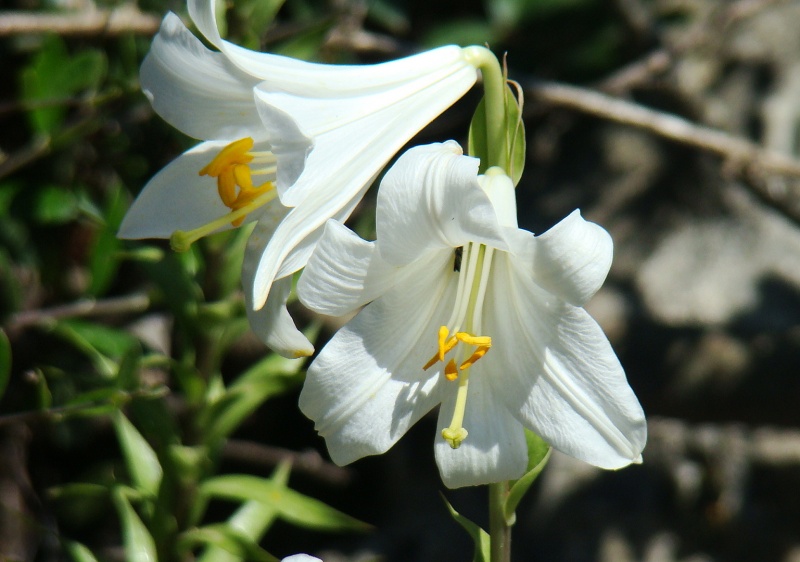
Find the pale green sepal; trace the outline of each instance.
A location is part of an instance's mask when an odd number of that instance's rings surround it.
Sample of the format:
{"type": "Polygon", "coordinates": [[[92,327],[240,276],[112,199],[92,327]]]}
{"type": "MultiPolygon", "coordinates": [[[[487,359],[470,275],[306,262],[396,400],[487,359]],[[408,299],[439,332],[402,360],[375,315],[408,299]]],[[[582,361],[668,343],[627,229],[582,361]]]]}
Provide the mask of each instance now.
{"type": "Polygon", "coordinates": [[[163,472],[155,452],[129,420],[119,410],[112,415],[112,419],[128,470],[137,491],[153,497],[157,495],[163,472]]]}
{"type": "MultiPolygon", "coordinates": [[[[256,543],[270,527],[278,515],[278,511],[273,507],[254,500],[250,500],[237,509],[227,522],[228,526],[256,543]]],[[[198,562],[238,562],[240,558],[217,546],[211,546],[198,558],[198,562]]],[[[283,487],[287,485],[292,463],[286,461],[279,464],[276,468],[270,480],[276,485],[283,487]]]]}
{"type": "Polygon", "coordinates": [[[74,562],[99,562],[93,554],[86,546],[80,543],[72,541],[66,541],[63,546],[70,558],[74,562]]]}
{"type": "Polygon", "coordinates": [[[526,473],[519,479],[513,482],[510,489],[504,505],[504,515],[507,525],[513,525],[515,521],[515,511],[520,501],[546,465],[551,455],[552,448],[536,434],[531,431],[526,429],[525,431],[528,448],[528,465],[526,473]]]}
{"type": "Polygon", "coordinates": [[[120,519],[127,562],[158,562],[157,553],[153,538],[131,505],[122,487],[116,487],[111,494],[120,519]]]}
{"type": "Polygon", "coordinates": [[[242,501],[254,500],[266,505],[274,507],[278,512],[280,518],[295,525],[319,530],[338,531],[346,530],[355,531],[368,531],[372,527],[319,501],[268,480],[249,475],[223,475],[206,480],[200,487],[200,493],[203,495],[242,501]]]}
{"type": "Polygon", "coordinates": [[[447,508],[454,520],[458,523],[467,531],[474,541],[475,547],[473,562],[489,562],[491,557],[490,536],[483,528],[457,512],[442,494],[442,498],[447,508]]]}
{"type": "MultiPolygon", "coordinates": [[[[505,155],[504,159],[507,164],[506,174],[512,179],[514,186],[518,184],[524,168],[526,152],[526,142],[524,125],[521,115],[521,107],[517,97],[510,87],[506,87],[505,103],[506,139],[505,155]]],[[[477,107],[470,126],[468,141],[468,154],[480,158],[479,174],[483,174],[493,164],[490,162],[487,141],[487,130],[485,100],[485,96],[477,107]]]]}

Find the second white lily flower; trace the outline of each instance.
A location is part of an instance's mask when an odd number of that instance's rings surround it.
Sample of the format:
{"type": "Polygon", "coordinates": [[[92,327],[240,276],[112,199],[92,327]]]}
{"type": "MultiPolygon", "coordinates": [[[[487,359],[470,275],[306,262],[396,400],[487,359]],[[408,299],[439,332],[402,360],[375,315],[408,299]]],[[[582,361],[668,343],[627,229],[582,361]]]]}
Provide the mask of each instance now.
{"type": "Polygon", "coordinates": [[[517,227],[513,182],[496,167],[478,178],[478,160],[462,155],[459,145],[452,142],[412,148],[384,176],[378,195],[376,242],[365,242],[343,226],[331,220],[300,281],[298,291],[303,304],[322,314],[339,316],[367,306],[332,338],[311,366],[300,399],[300,409],[314,421],[336,464],[346,464],[363,456],[384,453],[424,414],[441,403],[435,454],[444,483],[451,488],[519,478],[526,468],[527,450],[523,427],[531,429],[558,450],[603,468],[618,468],[639,460],[646,440],[646,418],[603,331],[581,307],[602,285],[612,260],[612,241],[604,229],[583,219],[577,211],[538,237],[517,227]]]}
{"type": "Polygon", "coordinates": [[[276,55],[245,50],[222,39],[216,25],[214,0],[189,0],[189,11],[198,29],[220,52],[208,50],[173,13],[166,16],[141,69],[141,84],[154,108],[165,120],[188,135],[206,141],[182,155],[151,180],[134,203],[119,231],[122,238],[170,237],[176,230],[184,232],[179,239],[187,244],[205,234],[264,217],[245,254],[245,292],[253,326],[273,349],[287,356],[309,355],[314,349],[294,325],[285,306],[291,283],[291,274],[305,266],[328,218],[346,220],[383,166],[416,133],[458,99],[476,82],[477,72],[467,51],[453,45],[379,65],[341,66],[308,63],[276,55]]]}

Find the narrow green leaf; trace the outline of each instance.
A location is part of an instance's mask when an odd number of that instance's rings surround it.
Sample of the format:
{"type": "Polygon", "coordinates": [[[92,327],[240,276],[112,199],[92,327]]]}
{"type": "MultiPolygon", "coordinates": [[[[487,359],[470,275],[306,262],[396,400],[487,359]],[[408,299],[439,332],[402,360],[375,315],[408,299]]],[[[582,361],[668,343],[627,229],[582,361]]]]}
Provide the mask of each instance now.
{"type": "MultiPolygon", "coordinates": [[[[227,523],[230,528],[236,530],[242,535],[257,543],[272,524],[279,514],[275,507],[253,500],[244,503],[229,519],[227,523]]],[[[238,562],[238,558],[229,552],[219,547],[209,547],[198,560],[198,562],[238,562]]],[[[283,487],[287,485],[291,467],[291,463],[282,461],[274,471],[270,481],[277,486],[283,487]]]]}
{"type": "Polygon", "coordinates": [[[72,541],[65,541],[63,546],[73,562],[99,562],[93,554],[86,546],[80,543],[72,541]]]}
{"type": "Polygon", "coordinates": [[[10,343],[7,336],[4,331],[0,328],[0,398],[2,398],[10,379],[12,363],[12,351],[10,343]]]}
{"type": "Polygon", "coordinates": [[[328,531],[365,531],[371,528],[369,525],[343,513],[319,501],[268,480],[248,475],[223,475],[204,481],[200,487],[200,493],[210,496],[242,501],[254,500],[277,510],[280,518],[297,526],[328,531]]]}
{"type": "Polygon", "coordinates": [[[491,557],[490,536],[483,528],[457,512],[442,494],[442,498],[447,508],[454,520],[464,528],[472,538],[475,546],[473,562],[489,562],[491,557]]]}
{"type": "Polygon", "coordinates": [[[157,562],[157,553],[155,543],[152,536],[144,525],[121,488],[115,488],[112,495],[121,524],[127,562],[157,562]]]}
{"type": "Polygon", "coordinates": [[[188,551],[198,546],[211,545],[231,555],[236,559],[260,562],[279,562],[279,559],[273,556],[261,548],[249,538],[240,533],[226,524],[214,524],[187,530],[178,536],[178,549],[188,551]]]}
{"type": "Polygon", "coordinates": [[[237,379],[218,400],[214,401],[201,417],[202,425],[207,428],[205,432],[206,442],[213,445],[229,435],[266,400],[296,387],[301,380],[295,375],[303,360],[287,360],[274,353],[252,367],[237,379]]]}
{"type": "Polygon", "coordinates": [[[528,468],[526,473],[512,484],[504,506],[504,515],[506,520],[509,525],[513,524],[515,517],[515,512],[518,505],[525,494],[547,464],[552,450],[550,446],[534,433],[526,429],[526,439],[528,443],[528,468]]]}
{"type": "Polygon", "coordinates": [[[147,495],[156,496],[163,475],[163,471],[155,452],[139,432],[121,411],[116,411],[112,418],[117,434],[126,464],[134,485],[137,490],[147,495]]]}

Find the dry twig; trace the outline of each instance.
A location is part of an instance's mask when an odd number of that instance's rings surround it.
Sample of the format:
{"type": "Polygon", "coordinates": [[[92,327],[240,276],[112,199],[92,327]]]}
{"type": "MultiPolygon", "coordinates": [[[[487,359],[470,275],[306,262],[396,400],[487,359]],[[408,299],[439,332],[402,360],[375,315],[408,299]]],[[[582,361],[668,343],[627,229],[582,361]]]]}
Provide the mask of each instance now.
{"type": "MultiPolygon", "coordinates": [[[[772,181],[769,176],[786,176],[800,179],[800,161],[788,155],[767,149],[747,139],[697,124],[678,116],[650,109],[632,102],[616,98],[591,90],[552,82],[530,81],[525,86],[526,98],[548,104],[578,111],[622,124],[646,130],[658,136],[716,154],[723,159],[727,171],[735,171],[747,180],[746,184],[760,199],[795,222],[800,224],[800,202],[794,190],[784,182],[772,181]]],[[[533,108],[532,103],[525,108],[533,108]]]]}
{"type": "Polygon", "coordinates": [[[94,9],[76,12],[47,13],[14,11],[0,12],[0,36],[6,36],[35,33],[55,33],[61,35],[118,35],[124,33],[132,33],[152,36],[158,30],[161,21],[160,17],[142,12],[134,5],[123,5],[112,10],[94,9]]]}

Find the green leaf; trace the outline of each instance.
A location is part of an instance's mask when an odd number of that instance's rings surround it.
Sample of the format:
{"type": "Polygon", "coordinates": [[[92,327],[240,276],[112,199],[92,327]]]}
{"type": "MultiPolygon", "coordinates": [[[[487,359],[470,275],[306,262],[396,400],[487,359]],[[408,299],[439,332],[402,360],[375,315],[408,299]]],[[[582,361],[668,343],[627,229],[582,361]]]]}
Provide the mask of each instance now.
{"type": "Polygon", "coordinates": [[[54,185],[50,185],[39,188],[37,192],[33,211],[35,220],[43,224],[62,224],[73,220],[79,215],[78,206],[78,200],[74,192],[67,188],[54,185]]]}
{"type": "Polygon", "coordinates": [[[136,490],[153,497],[157,495],[159,486],[163,475],[163,471],[155,452],[134,426],[121,412],[117,411],[112,417],[114,425],[126,464],[136,490]]]}
{"type": "Polygon", "coordinates": [[[88,292],[93,296],[98,296],[104,293],[113,280],[120,263],[116,256],[117,252],[123,243],[116,236],[121,221],[127,209],[126,199],[123,195],[123,189],[117,184],[109,195],[105,210],[105,220],[104,225],[98,233],[90,253],[89,270],[91,274],[91,282],[88,292]]]}
{"type": "MultiPolygon", "coordinates": [[[[263,535],[269,528],[277,517],[278,513],[275,507],[251,500],[244,503],[229,519],[227,523],[230,528],[238,531],[241,535],[249,538],[254,542],[259,541],[263,535]]],[[[237,558],[227,551],[217,547],[211,547],[206,550],[197,562],[237,562],[237,558]]],[[[277,486],[284,487],[288,484],[288,480],[291,467],[291,463],[282,461],[274,471],[270,481],[277,486]]]]}
{"type": "Polygon", "coordinates": [[[80,543],[72,541],[65,541],[63,546],[73,562],[99,562],[93,554],[87,547],[80,543]]]}
{"type": "Polygon", "coordinates": [[[475,546],[473,562],[489,562],[491,557],[490,536],[485,530],[475,523],[458,513],[447,500],[444,496],[441,496],[447,508],[454,520],[464,528],[472,538],[475,546]]]}
{"type": "Polygon", "coordinates": [[[153,538],[131,505],[122,488],[118,487],[113,490],[112,496],[121,524],[127,562],[157,562],[157,552],[153,538]]]}
{"type": "Polygon", "coordinates": [[[12,363],[12,351],[10,342],[5,332],[0,328],[0,398],[2,398],[10,379],[12,363]]]}
{"type": "Polygon", "coordinates": [[[369,525],[343,513],[319,501],[268,480],[248,475],[223,475],[204,481],[200,487],[200,493],[209,496],[242,501],[254,500],[276,509],[280,518],[297,526],[327,531],[365,531],[371,528],[369,525]]]}
{"type": "Polygon", "coordinates": [[[515,522],[515,512],[518,505],[525,494],[547,464],[552,450],[550,446],[536,434],[526,428],[525,432],[528,445],[528,463],[527,472],[519,479],[512,484],[505,502],[504,509],[504,516],[508,524],[511,525],[515,522]]]}
{"type": "Polygon", "coordinates": [[[207,443],[213,444],[229,435],[266,400],[297,386],[300,380],[295,374],[303,363],[304,359],[286,359],[274,353],[257,363],[238,378],[230,388],[204,412],[201,423],[207,428],[205,434],[207,443]]]}
{"type": "MultiPolygon", "coordinates": [[[[524,168],[526,153],[526,143],[524,125],[521,115],[521,106],[514,92],[509,85],[505,91],[505,114],[506,146],[508,151],[506,159],[509,164],[508,174],[515,186],[519,183],[524,168]]],[[[470,126],[468,141],[468,153],[480,159],[479,174],[485,173],[488,166],[488,144],[486,122],[485,96],[477,107],[470,126]]]]}
{"type": "Polygon", "coordinates": [[[224,524],[214,524],[187,530],[178,536],[178,548],[187,551],[199,545],[210,545],[232,555],[237,559],[261,562],[279,562],[279,559],[273,556],[261,548],[253,541],[228,525],[224,524]]]}
{"type": "Polygon", "coordinates": [[[105,55],[102,51],[94,49],[85,49],[73,55],[69,54],[63,40],[56,36],[49,36],[30,65],[24,69],[21,76],[22,86],[22,98],[31,107],[30,118],[31,124],[36,132],[45,135],[53,135],[61,125],[66,115],[68,104],[74,101],[74,95],[84,91],[97,88],[105,76],[107,64],[105,55]]]}

